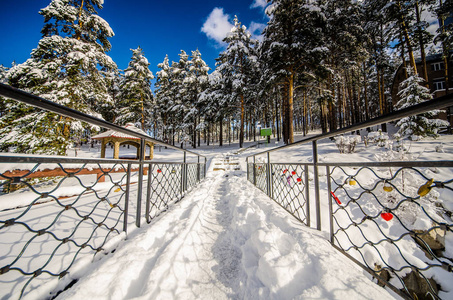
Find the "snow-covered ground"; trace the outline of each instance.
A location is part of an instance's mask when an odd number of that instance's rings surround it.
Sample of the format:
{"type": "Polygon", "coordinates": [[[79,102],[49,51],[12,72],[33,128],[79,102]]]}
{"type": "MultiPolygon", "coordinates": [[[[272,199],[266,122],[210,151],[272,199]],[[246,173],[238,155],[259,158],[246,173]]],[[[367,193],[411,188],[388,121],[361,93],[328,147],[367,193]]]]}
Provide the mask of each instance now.
{"type": "MultiPolygon", "coordinates": [[[[116,252],[93,264],[90,271],[70,289],[60,295],[62,299],[94,298],[99,299],[290,299],[297,298],[346,299],[391,299],[390,294],[370,281],[359,268],[329,245],[324,234],[303,226],[244,179],[244,171],[229,170],[225,171],[210,171],[202,184],[149,226],[134,232],[119,246],[116,252]]],[[[213,163],[222,162],[222,155],[214,157],[213,163]]]]}
{"type": "MultiPolygon", "coordinates": [[[[333,249],[328,241],[329,225],[327,185],[325,168],[320,168],[321,208],[321,232],[305,227],[246,180],[246,156],[269,149],[277,144],[273,140],[270,145],[249,149],[234,156],[238,145],[202,147],[194,151],[207,156],[209,169],[207,178],[179,202],[171,204],[167,212],[154,219],[149,225],[142,219],[142,228],[135,228],[136,190],[131,193],[128,236],[113,234],[101,254],[78,256],[68,275],[59,280],[55,279],[48,282],[35,280],[25,296],[30,299],[45,298],[51,293],[62,289],[72,281],[77,283],[57,297],[64,299],[97,298],[106,299],[196,299],[200,298],[219,299],[281,299],[300,298],[342,299],[349,297],[356,299],[385,299],[395,297],[371,281],[369,275],[339,252],[333,249]],[[233,165],[222,165],[226,156],[236,158],[241,170],[235,170],[233,165]],[[226,170],[213,171],[220,166],[226,170]]],[[[340,154],[334,142],[328,139],[318,142],[319,162],[351,162],[409,160],[453,160],[453,137],[444,135],[440,140],[427,139],[416,143],[403,141],[407,151],[404,155],[373,144],[358,143],[353,154],[340,154]]],[[[311,143],[271,153],[271,162],[312,162],[312,147],[311,143]]],[[[15,234],[11,232],[10,237],[1,241],[0,262],[20,248],[18,240],[27,233],[15,234]]],[[[4,280],[0,277],[0,299],[17,298],[22,282],[4,280]]],[[[182,162],[182,154],[175,150],[155,148],[155,161],[182,162]]],[[[31,248],[22,258],[30,269],[39,260],[45,260],[49,250],[31,248]]],[[[31,224],[42,224],[51,204],[33,205],[33,213],[28,215],[31,224]]],[[[70,196],[78,193],[69,179],[56,190],[57,196],[70,196]]],[[[54,227],[64,225],[59,230],[63,237],[77,221],[77,217],[60,220],[54,227]]],[[[453,277],[442,273],[442,298],[448,299],[452,295],[448,283],[453,277]]],[[[120,202],[122,193],[107,182],[95,188],[116,196],[120,202]]],[[[433,173],[437,180],[453,179],[453,170],[440,168],[433,173]]],[[[99,149],[77,148],[78,157],[99,157],[99,149]]],[[[446,190],[435,195],[448,207],[453,201],[453,196],[446,190]]],[[[446,236],[446,255],[452,257],[453,239],[449,231],[446,236]]],[[[56,261],[63,264],[70,251],[61,246],[56,261]]],[[[0,204],[8,209],[14,194],[0,196],[0,204]]],[[[26,168],[24,164],[8,165],[1,165],[1,171],[26,168]]],[[[11,209],[0,213],[0,220],[9,219],[15,212],[11,209]]],[[[95,175],[81,176],[87,186],[95,182],[95,175]]],[[[120,155],[134,155],[135,148],[121,148],[120,155]]],[[[360,173],[355,180],[362,183],[369,181],[368,174],[360,173]]],[[[392,228],[387,221],[380,220],[387,233],[392,228]]],[[[313,195],[313,173],[310,169],[310,194],[313,195]]],[[[14,201],[27,201],[25,193],[19,195],[14,201]]],[[[426,260],[420,250],[413,250],[421,260],[426,260]]],[[[196,156],[188,155],[188,162],[197,162],[196,156]]],[[[105,202],[97,207],[106,210],[111,209],[105,202]]],[[[346,186],[353,196],[356,186],[346,186]]],[[[315,205],[311,202],[311,214],[315,217],[315,205]]],[[[266,156],[257,156],[257,161],[266,161],[266,156]]],[[[72,148],[67,154],[75,156],[76,150],[72,148]]],[[[89,193],[82,198],[89,205],[89,193]]],[[[316,219],[312,217],[311,227],[316,227],[316,219]]],[[[118,174],[113,180],[123,180],[118,174]]],[[[144,204],[140,215],[144,216],[144,204]]],[[[72,202],[71,197],[63,201],[72,202]]],[[[111,218],[119,214],[114,211],[111,218]]],[[[41,169],[50,167],[42,164],[41,169]]]]}

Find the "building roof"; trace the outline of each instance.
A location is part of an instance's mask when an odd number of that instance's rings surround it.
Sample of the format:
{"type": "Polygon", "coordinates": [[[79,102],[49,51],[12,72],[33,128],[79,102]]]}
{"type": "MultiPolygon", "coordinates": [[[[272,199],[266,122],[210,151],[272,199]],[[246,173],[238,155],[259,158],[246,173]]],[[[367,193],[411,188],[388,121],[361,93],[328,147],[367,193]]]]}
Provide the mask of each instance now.
{"type": "MultiPolygon", "coordinates": [[[[112,137],[117,138],[121,138],[139,140],[140,138],[123,133],[112,130],[107,130],[109,131],[104,132],[92,137],[92,139],[98,139],[100,140],[106,138],[112,137]]],[[[147,135],[144,131],[138,128],[132,123],[128,123],[123,127],[125,128],[138,133],[142,134],[147,135]]]]}

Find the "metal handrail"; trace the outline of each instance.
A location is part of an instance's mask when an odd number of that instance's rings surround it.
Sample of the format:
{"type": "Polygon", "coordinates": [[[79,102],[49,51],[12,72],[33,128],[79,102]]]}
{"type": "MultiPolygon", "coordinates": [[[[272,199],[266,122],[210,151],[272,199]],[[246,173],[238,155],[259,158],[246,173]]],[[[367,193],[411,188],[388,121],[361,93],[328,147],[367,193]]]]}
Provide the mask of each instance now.
{"type": "Polygon", "coordinates": [[[199,154],[185,149],[182,149],[164,142],[150,137],[150,136],[139,133],[109,122],[86,114],[56,103],[37,96],[5,84],[0,83],[0,96],[12,99],[26,104],[52,112],[68,117],[80,120],[98,126],[116,131],[153,142],[153,143],[162,145],[172,149],[181,151],[206,158],[204,156],[199,154]]]}
{"type": "Polygon", "coordinates": [[[332,137],[349,132],[390,122],[409,116],[419,114],[427,111],[441,109],[451,106],[453,106],[453,94],[448,94],[429,101],[428,101],[403,109],[374,118],[370,120],[355,124],[350,126],[314,136],[286,145],[247,156],[247,158],[257,156],[295,146],[332,137]]]}

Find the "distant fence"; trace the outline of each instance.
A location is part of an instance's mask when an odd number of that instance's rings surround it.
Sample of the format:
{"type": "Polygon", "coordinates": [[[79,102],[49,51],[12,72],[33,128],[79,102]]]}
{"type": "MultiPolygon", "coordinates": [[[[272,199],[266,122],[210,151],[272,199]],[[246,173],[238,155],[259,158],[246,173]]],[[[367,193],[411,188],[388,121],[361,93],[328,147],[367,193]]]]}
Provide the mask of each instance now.
{"type": "Polygon", "coordinates": [[[321,221],[329,220],[330,241],[333,246],[367,271],[376,279],[378,284],[385,285],[404,298],[413,299],[442,299],[442,288],[450,288],[453,281],[453,258],[445,254],[448,246],[447,237],[453,235],[453,225],[451,212],[444,209],[440,203],[450,201],[453,194],[453,179],[449,172],[453,167],[453,161],[431,161],[427,162],[411,161],[396,162],[318,163],[318,140],[362,129],[434,109],[440,109],[453,105],[453,95],[449,95],[399,111],[350,127],[306,139],[290,145],[259,153],[248,157],[247,178],[251,182],[301,222],[321,230],[321,221]],[[271,153],[283,148],[312,143],[312,163],[271,163],[271,153]]]}
{"type": "Polygon", "coordinates": [[[138,160],[96,159],[57,157],[45,157],[22,155],[0,155],[0,200],[0,298],[17,299],[47,284],[51,277],[65,278],[73,266],[88,254],[107,253],[115,250],[113,245],[131,225],[141,226],[142,218],[148,222],[168,209],[169,205],[182,199],[185,193],[206,177],[206,158],[195,153],[162,143],[147,136],[81,113],[4,85],[0,83],[0,96],[4,96],[63,115],[140,138],[142,147],[147,140],[181,152],[181,162],[170,162],[146,161],[143,146],[138,160]],[[187,153],[198,159],[194,162],[187,161],[187,153]],[[14,166],[13,170],[7,166],[14,166]]]}

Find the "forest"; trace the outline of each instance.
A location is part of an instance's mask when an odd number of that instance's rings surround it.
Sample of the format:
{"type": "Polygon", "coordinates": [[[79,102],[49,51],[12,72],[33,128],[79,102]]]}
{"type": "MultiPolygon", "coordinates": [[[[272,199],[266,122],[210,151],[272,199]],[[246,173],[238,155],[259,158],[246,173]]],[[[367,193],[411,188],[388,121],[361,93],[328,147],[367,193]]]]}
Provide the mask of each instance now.
{"type": "MultiPolygon", "coordinates": [[[[148,69],[150,65],[142,48],[133,49],[128,67],[121,71],[108,55],[113,32],[109,25],[97,12],[103,7],[103,0],[54,0],[39,12],[44,18],[42,38],[26,62],[8,67],[0,66],[0,82],[16,87],[52,101],[120,125],[132,122],[155,138],[174,145],[196,148],[203,144],[217,143],[221,146],[235,139],[242,148],[246,140],[257,140],[260,128],[271,128],[274,137],[286,144],[294,142],[295,131],[306,135],[310,130],[319,129],[326,132],[352,125],[407,106],[410,94],[394,105],[391,92],[396,70],[401,67],[405,70],[405,77],[421,86],[426,85],[427,79],[426,57],[433,54],[441,54],[445,68],[445,90],[449,90],[448,68],[453,48],[453,25],[451,21],[453,6],[452,0],[365,0],[361,1],[307,0],[270,0],[266,10],[269,20],[263,32],[261,41],[255,40],[238,18],[234,18],[234,26],[224,40],[226,47],[219,55],[214,66],[209,66],[203,61],[201,51],[179,52],[179,61],[170,62],[167,55],[158,66],[159,71],[154,74],[148,69]],[[428,31],[429,23],[423,19],[428,13],[439,20],[437,32],[428,31]],[[420,60],[422,67],[417,70],[415,60],[420,60]]],[[[26,153],[65,154],[68,147],[75,144],[90,141],[90,137],[101,129],[81,122],[47,112],[3,98],[0,103],[0,150],[26,153]]]]}

